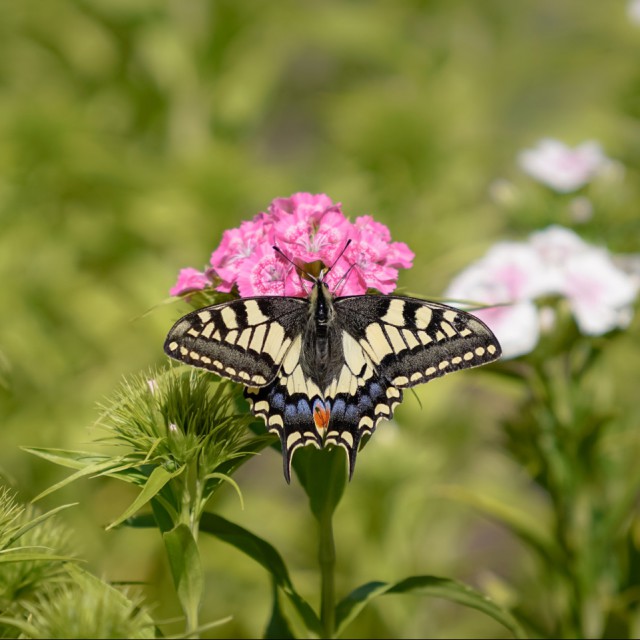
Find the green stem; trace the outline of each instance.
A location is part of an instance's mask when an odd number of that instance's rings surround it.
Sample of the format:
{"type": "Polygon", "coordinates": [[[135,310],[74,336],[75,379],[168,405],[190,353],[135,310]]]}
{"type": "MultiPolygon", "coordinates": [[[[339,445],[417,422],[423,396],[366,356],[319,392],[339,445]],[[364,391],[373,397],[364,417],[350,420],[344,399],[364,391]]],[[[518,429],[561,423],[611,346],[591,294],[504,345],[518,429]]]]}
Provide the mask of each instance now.
{"type": "Polygon", "coordinates": [[[336,562],[332,520],[333,514],[333,509],[325,509],[318,521],[319,527],[319,561],[321,573],[321,606],[320,613],[324,631],[324,637],[329,639],[334,637],[335,627],[335,560],[336,562]]]}

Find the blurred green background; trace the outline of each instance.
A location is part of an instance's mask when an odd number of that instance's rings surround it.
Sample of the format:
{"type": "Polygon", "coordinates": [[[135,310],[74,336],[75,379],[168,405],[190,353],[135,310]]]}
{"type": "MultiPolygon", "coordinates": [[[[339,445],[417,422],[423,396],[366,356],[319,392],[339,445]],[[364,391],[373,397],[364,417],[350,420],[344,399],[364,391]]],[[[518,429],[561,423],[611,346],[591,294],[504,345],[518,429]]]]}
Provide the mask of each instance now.
{"type": "MultiPolygon", "coordinates": [[[[401,275],[400,286],[425,296],[440,296],[450,279],[497,240],[523,235],[551,222],[571,223],[567,199],[553,205],[515,165],[517,152],[549,135],[573,144],[595,138],[626,170],[615,189],[591,193],[595,216],[579,233],[620,253],[639,251],[640,25],[630,22],[623,0],[489,0],[313,1],[220,0],[25,0],[3,3],[0,30],[0,468],[26,502],[67,473],[21,451],[20,446],[88,448],[98,407],[125,376],[164,362],[163,336],[187,305],[162,305],[181,267],[203,268],[225,229],[266,209],[271,200],[297,191],[326,192],[353,218],[368,213],[389,226],[394,240],[406,241],[416,253],[415,268],[401,275]],[[503,206],[494,188],[498,179],[510,180],[523,193],[536,188],[538,207],[503,206]]],[[[541,499],[528,486],[528,476],[500,449],[498,424],[518,399],[519,391],[476,371],[453,376],[408,394],[395,423],[383,425],[358,459],[358,469],[336,516],[339,596],[367,579],[393,579],[419,572],[444,575],[510,595],[503,581],[526,580],[530,558],[504,531],[457,503],[436,497],[433,487],[449,482],[470,486],[535,512],[541,499]]],[[[159,536],[154,531],[102,530],[134,497],[122,484],[101,479],[82,481],[48,497],[45,506],[79,501],[65,516],[76,530],[79,552],[96,574],[111,580],[144,582],[159,619],[180,615],[159,536]]],[[[303,593],[316,593],[315,530],[300,487],[284,485],[279,455],[268,450],[237,475],[245,497],[244,511],[232,490],[220,494],[214,508],[272,542],[285,556],[303,593]]],[[[210,632],[211,637],[256,637],[268,618],[269,581],[259,567],[221,543],[202,538],[208,579],[202,622],[231,615],[234,621],[210,632]]],[[[504,630],[483,615],[435,600],[389,597],[372,608],[349,630],[353,637],[504,636],[504,630]]],[[[637,319],[612,357],[621,406],[633,412],[638,326],[637,319]]]]}

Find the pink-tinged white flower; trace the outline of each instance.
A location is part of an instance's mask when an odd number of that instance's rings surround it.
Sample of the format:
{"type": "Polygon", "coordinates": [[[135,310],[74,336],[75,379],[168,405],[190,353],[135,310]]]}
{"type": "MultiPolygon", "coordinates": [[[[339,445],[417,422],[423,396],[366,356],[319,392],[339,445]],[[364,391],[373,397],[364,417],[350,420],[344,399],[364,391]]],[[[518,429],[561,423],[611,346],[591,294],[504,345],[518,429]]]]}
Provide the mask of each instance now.
{"type": "Polygon", "coordinates": [[[535,179],[558,192],[567,193],[575,191],[588,183],[599,173],[608,166],[611,162],[604,154],[599,143],[592,141],[585,142],[572,149],[560,141],[546,137],[540,141],[536,148],[523,151],[518,155],[518,162],[523,171],[535,179]]]}
{"type": "Polygon", "coordinates": [[[601,335],[617,328],[622,328],[628,324],[632,316],[631,306],[637,295],[637,287],[632,278],[615,266],[609,254],[603,250],[594,249],[571,258],[566,265],[563,292],[568,300],[580,331],[587,335],[601,335]]]}
{"type": "Polygon", "coordinates": [[[545,273],[546,289],[543,293],[555,293],[562,294],[564,290],[564,282],[567,264],[574,257],[589,251],[593,251],[594,247],[584,241],[581,237],[571,230],[558,225],[551,225],[545,229],[531,234],[529,238],[529,244],[539,257],[541,266],[545,273]]]}
{"type": "MultiPolygon", "coordinates": [[[[189,270],[197,289],[213,285],[218,291],[227,292],[237,289],[242,297],[268,295],[307,296],[313,284],[305,274],[317,277],[323,267],[326,273],[325,282],[334,295],[351,295],[364,294],[371,287],[387,294],[395,289],[399,269],[411,267],[414,255],[405,243],[391,241],[389,229],[369,216],[360,216],[353,224],[342,212],[341,205],[333,202],[327,195],[299,192],[288,198],[278,198],[273,200],[266,213],[259,214],[239,227],[225,231],[221,243],[211,255],[210,268],[203,274],[193,269],[189,270]],[[286,258],[275,251],[276,245],[286,258]]],[[[175,286],[171,294],[177,295],[186,289],[175,286]]]]}
{"type": "Polygon", "coordinates": [[[186,293],[204,289],[212,283],[205,273],[199,271],[193,268],[189,267],[180,270],[176,284],[170,289],[170,296],[178,296],[186,293]]]}
{"type": "Polygon", "coordinates": [[[627,4],[627,14],[630,21],[636,24],[640,25],[640,0],[629,0],[627,4]]]}
{"type": "Polygon", "coordinates": [[[468,267],[453,280],[445,293],[447,299],[466,301],[472,301],[484,305],[505,305],[472,311],[473,313],[485,321],[495,333],[502,347],[504,359],[514,357],[530,352],[537,343],[539,334],[539,325],[536,306],[531,300],[547,291],[548,285],[543,264],[539,256],[533,248],[523,243],[511,242],[505,242],[495,245],[482,259],[468,267]]]}
{"type": "Polygon", "coordinates": [[[572,231],[559,226],[552,226],[544,230],[531,234],[527,242],[498,243],[481,259],[466,269],[453,280],[446,293],[447,298],[467,300],[486,305],[507,305],[474,311],[496,334],[502,346],[504,359],[529,353],[536,346],[541,331],[551,330],[549,307],[538,308],[536,301],[543,296],[559,296],[566,299],[580,331],[586,335],[600,335],[624,326],[632,317],[632,305],[638,293],[638,282],[629,274],[617,267],[606,250],[587,243],[572,231]]]}

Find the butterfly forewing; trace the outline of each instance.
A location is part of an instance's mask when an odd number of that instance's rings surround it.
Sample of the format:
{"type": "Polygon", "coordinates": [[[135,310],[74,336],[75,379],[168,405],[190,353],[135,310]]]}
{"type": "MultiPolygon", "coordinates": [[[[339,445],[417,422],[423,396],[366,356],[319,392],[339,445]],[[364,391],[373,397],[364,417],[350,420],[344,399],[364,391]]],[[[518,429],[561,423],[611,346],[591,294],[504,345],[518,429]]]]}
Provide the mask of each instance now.
{"type": "Polygon", "coordinates": [[[457,370],[478,366],[498,359],[501,354],[500,345],[490,329],[476,317],[469,313],[442,304],[395,296],[355,296],[336,299],[335,308],[343,329],[353,337],[373,362],[379,374],[388,380],[394,388],[410,387],[457,370]]]}
{"type": "Polygon", "coordinates": [[[194,366],[206,369],[245,385],[264,386],[271,382],[276,376],[284,359],[296,338],[302,331],[308,316],[309,301],[302,298],[276,297],[259,297],[242,299],[203,308],[185,315],[171,329],[165,341],[164,350],[171,357],[194,366]]]}

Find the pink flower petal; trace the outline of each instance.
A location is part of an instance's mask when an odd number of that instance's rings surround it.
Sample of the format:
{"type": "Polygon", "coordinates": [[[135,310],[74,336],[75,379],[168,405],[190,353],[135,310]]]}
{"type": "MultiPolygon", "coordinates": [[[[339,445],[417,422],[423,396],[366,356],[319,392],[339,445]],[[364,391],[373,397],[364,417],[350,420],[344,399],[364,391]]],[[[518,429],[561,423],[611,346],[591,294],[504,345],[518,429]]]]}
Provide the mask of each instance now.
{"type": "Polygon", "coordinates": [[[203,273],[193,268],[188,267],[180,270],[176,284],[170,289],[170,296],[178,296],[190,291],[202,290],[203,289],[211,284],[211,282],[204,272],[203,273]]]}

